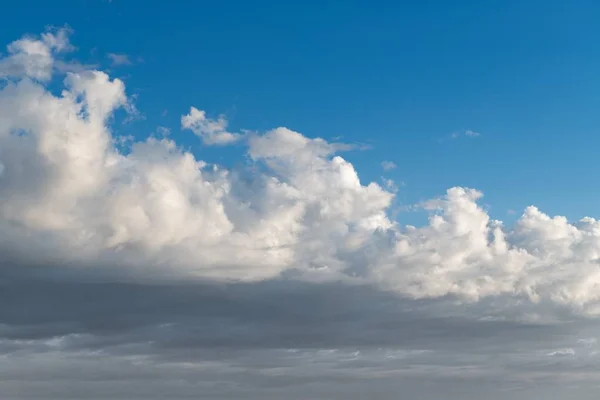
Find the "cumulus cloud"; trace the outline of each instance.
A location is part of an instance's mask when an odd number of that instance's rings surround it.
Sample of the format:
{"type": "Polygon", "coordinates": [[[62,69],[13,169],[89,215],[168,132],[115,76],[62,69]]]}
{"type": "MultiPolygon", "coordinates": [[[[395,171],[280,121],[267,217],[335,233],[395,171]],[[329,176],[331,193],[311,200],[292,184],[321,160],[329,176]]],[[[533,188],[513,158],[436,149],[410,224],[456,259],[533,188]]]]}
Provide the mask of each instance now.
{"type": "Polygon", "coordinates": [[[190,107],[190,113],[181,117],[181,125],[183,129],[189,129],[201,138],[205,144],[212,145],[223,145],[230,144],[237,141],[241,138],[241,134],[231,133],[226,130],[228,123],[226,119],[222,116],[215,120],[207,117],[205,112],[194,107],[190,107]]]}
{"type": "Polygon", "coordinates": [[[11,43],[7,47],[8,56],[1,59],[0,64],[0,78],[18,78],[26,77],[42,81],[46,81],[51,78],[55,61],[55,55],[59,53],[70,51],[74,48],[70,43],[68,37],[71,31],[67,28],[62,28],[43,33],[40,38],[30,37],[24,37],[11,43]]]}
{"type": "MultiPolygon", "coordinates": [[[[55,263],[72,265],[73,269],[145,278],[165,276],[232,281],[251,281],[289,277],[294,279],[324,281],[337,280],[365,284],[410,298],[438,298],[450,295],[468,303],[496,295],[568,306],[579,312],[597,314],[600,246],[600,222],[588,217],[572,224],[563,217],[550,217],[534,207],[529,207],[512,228],[493,220],[478,203],[483,194],[474,189],[451,187],[445,196],[422,203],[421,207],[432,213],[428,225],[421,227],[403,226],[387,216],[394,193],[374,183],[363,184],[353,166],[338,154],[349,146],[312,138],[282,127],[263,133],[244,136],[250,163],[241,169],[228,170],[199,160],[165,136],[133,143],[126,154],[117,150],[110,126],[115,111],[132,107],[123,82],[97,70],[67,73],[61,95],[53,95],[40,80],[49,80],[56,52],[70,48],[65,31],[44,34],[41,39],[22,39],[9,45],[9,54],[1,63],[22,66],[11,70],[12,79],[0,91],[0,161],[4,167],[0,180],[2,244],[12,259],[24,265],[55,263]]],[[[228,132],[225,118],[213,120],[194,107],[181,119],[182,127],[194,131],[207,144],[226,144],[241,139],[241,135],[228,132]]]]}
{"type": "MultiPolygon", "coordinates": [[[[215,394],[213,372],[227,380],[228,390],[238,394],[236,383],[258,386],[276,376],[288,378],[288,384],[321,385],[324,379],[352,384],[360,377],[415,384],[414,377],[472,377],[509,381],[508,369],[521,378],[527,365],[530,380],[596,380],[595,364],[580,358],[595,355],[597,334],[591,325],[599,312],[600,221],[587,217],[575,222],[528,207],[511,227],[492,219],[481,204],[482,193],[472,188],[453,187],[442,196],[415,205],[429,213],[429,223],[419,227],[405,225],[389,217],[397,185],[362,182],[354,166],[340,155],[352,146],[305,136],[283,126],[259,133],[230,133],[224,116],[213,120],[194,106],[181,119],[181,128],[192,130],[207,146],[242,142],[247,155],[240,167],[230,169],[206,163],[176,144],[165,126],[143,141],[116,136],[112,128],[117,114],[134,110],[123,82],[101,71],[85,68],[65,72],[60,93],[48,87],[64,52],[71,49],[66,30],[54,30],[38,38],[26,37],[10,44],[0,66],[5,81],[0,90],[0,294],[0,354],[11,354],[11,364],[2,364],[1,392],[18,393],[23,370],[44,380],[77,375],[78,379],[54,391],[65,397],[76,382],[98,376],[111,380],[120,369],[141,368],[139,379],[150,382],[168,370],[177,378],[202,375],[215,394]],[[100,356],[113,367],[86,376],[72,365],[90,366],[100,356]],[[579,373],[567,376],[557,373],[566,369],[577,366],[579,373]],[[258,372],[248,377],[250,358],[258,372]]],[[[256,398],[281,398],[282,392],[274,388],[256,398]]],[[[32,397],[49,388],[40,386],[27,388],[32,397]]],[[[197,386],[181,396],[199,393],[197,386]]]]}

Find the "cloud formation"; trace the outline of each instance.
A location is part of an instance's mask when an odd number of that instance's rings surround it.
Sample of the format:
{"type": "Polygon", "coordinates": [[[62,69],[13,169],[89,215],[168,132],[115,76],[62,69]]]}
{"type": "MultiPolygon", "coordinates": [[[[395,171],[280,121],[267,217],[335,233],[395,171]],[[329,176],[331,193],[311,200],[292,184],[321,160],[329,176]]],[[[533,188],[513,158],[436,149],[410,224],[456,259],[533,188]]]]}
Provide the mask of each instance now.
{"type": "Polygon", "coordinates": [[[241,135],[228,132],[225,118],[212,120],[194,106],[182,119],[182,127],[198,134],[206,144],[227,144],[243,139],[250,162],[244,169],[229,170],[198,160],[166,136],[133,143],[125,154],[116,149],[109,125],[115,111],[132,108],[123,82],[100,71],[69,72],[63,80],[64,89],[59,96],[49,92],[41,81],[50,79],[55,51],[71,48],[64,30],[12,43],[2,65],[18,65],[0,92],[0,134],[2,245],[15,261],[27,266],[46,262],[67,263],[77,270],[148,277],[168,276],[229,281],[249,281],[282,278],[323,281],[337,280],[369,285],[411,298],[433,298],[451,295],[465,302],[492,296],[523,298],[534,303],[546,301],[593,314],[598,313],[600,222],[588,217],[574,224],[561,217],[551,217],[529,206],[514,226],[509,228],[492,219],[478,203],[482,195],[477,189],[450,188],[445,196],[422,203],[421,207],[431,212],[429,225],[421,227],[403,226],[387,216],[394,194],[375,183],[363,184],[353,166],[337,154],[348,146],[310,138],[283,127],[263,133],[241,135]]]}
{"type": "MultiPolygon", "coordinates": [[[[18,393],[15,383],[26,369],[41,381],[76,376],[74,382],[56,389],[57,397],[66,396],[68,386],[98,376],[114,380],[119,371],[136,369],[136,379],[151,382],[157,376],[191,379],[201,370],[203,393],[218,393],[214,382],[219,375],[233,395],[244,392],[236,384],[253,386],[255,398],[282,398],[282,387],[271,387],[274,376],[287,378],[283,386],[305,384],[316,391],[325,379],[351,384],[359,377],[414,384],[414,379],[463,377],[521,383],[523,365],[529,365],[527,380],[552,381],[557,368],[577,368],[565,381],[596,380],[595,363],[578,359],[596,354],[596,333],[588,331],[600,311],[600,222],[589,217],[573,223],[561,216],[551,217],[531,205],[511,227],[492,219],[480,204],[482,193],[472,188],[452,187],[443,195],[416,205],[430,213],[428,224],[416,228],[390,218],[395,186],[361,182],[355,167],[340,155],[352,147],[278,127],[266,132],[230,133],[224,116],[213,120],[194,106],[181,119],[181,128],[193,131],[207,145],[240,144],[247,154],[241,167],[230,169],[206,163],[176,144],[164,126],[161,135],[135,142],[115,136],[111,127],[119,114],[135,112],[123,82],[99,70],[60,70],[61,54],[73,48],[64,29],[14,41],[0,62],[0,288],[0,352],[14,358],[2,368],[1,393],[18,393]],[[76,367],[92,365],[101,356],[111,367],[88,376],[76,367]],[[48,88],[53,79],[62,81],[62,92],[48,88]]],[[[47,389],[44,384],[27,388],[32,398],[47,389]]],[[[181,397],[199,392],[179,385],[181,397]]],[[[131,382],[122,382],[124,394],[131,382]]]]}
{"type": "Polygon", "coordinates": [[[73,50],[73,46],[69,42],[68,37],[70,30],[66,28],[50,31],[43,33],[39,39],[26,36],[9,44],[7,48],[8,55],[1,59],[0,64],[0,78],[12,78],[19,79],[25,77],[42,81],[46,81],[50,79],[52,75],[55,62],[55,56],[56,54],[73,50]]]}
{"type": "Polygon", "coordinates": [[[228,122],[222,115],[216,120],[208,118],[204,110],[200,110],[191,106],[189,114],[185,115],[181,117],[181,125],[183,129],[189,129],[201,138],[206,145],[227,145],[239,140],[241,137],[241,134],[231,133],[226,130],[228,122]]]}

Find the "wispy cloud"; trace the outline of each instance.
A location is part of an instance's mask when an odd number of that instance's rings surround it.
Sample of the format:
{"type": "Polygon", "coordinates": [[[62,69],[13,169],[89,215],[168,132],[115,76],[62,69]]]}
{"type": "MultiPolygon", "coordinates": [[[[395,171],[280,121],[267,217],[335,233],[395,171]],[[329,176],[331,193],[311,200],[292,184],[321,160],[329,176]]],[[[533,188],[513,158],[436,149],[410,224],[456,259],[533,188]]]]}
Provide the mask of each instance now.
{"type": "Polygon", "coordinates": [[[446,136],[438,139],[438,142],[442,143],[451,140],[457,140],[463,138],[467,138],[474,139],[479,137],[483,135],[479,132],[469,129],[464,129],[462,130],[457,130],[446,136]]]}
{"type": "Polygon", "coordinates": [[[461,137],[466,137],[473,138],[480,137],[481,133],[471,130],[467,129],[467,130],[458,131],[451,134],[450,137],[452,139],[457,139],[461,137]]]}
{"type": "Polygon", "coordinates": [[[388,171],[396,168],[397,166],[394,162],[390,161],[383,161],[381,164],[382,168],[386,171],[388,171]]]}
{"type": "Polygon", "coordinates": [[[79,73],[85,71],[93,70],[98,68],[98,64],[85,64],[75,61],[71,62],[67,62],[60,60],[55,60],[55,68],[57,72],[64,73],[70,72],[79,73]]]}
{"type": "Polygon", "coordinates": [[[111,61],[111,65],[114,66],[126,66],[133,65],[133,62],[131,61],[129,56],[125,54],[112,53],[108,53],[107,56],[111,61]]]}
{"type": "Polygon", "coordinates": [[[466,130],[464,133],[465,136],[470,137],[478,137],[482,135],[478,132],[477,132],[470,130],[466,130]]]}
{"type": "Polygon", "coordinates": [[[167,127],[162,126],[158,126],[156,129],[156,134],[162,137],[166,137],[170,135],[171,131],[171,129],[167,127]]]}

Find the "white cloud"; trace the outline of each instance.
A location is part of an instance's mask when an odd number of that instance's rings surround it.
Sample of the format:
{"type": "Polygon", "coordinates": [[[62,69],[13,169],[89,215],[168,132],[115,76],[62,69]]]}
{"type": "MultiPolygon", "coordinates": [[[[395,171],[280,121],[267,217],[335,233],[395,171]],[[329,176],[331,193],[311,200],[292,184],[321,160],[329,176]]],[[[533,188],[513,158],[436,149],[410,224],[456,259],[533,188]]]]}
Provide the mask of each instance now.
{"type": "Polygon", "coordinates": [[[42,81],[46,81],[50,79],[53,70],[55,58],[55,54],[72,50],[73,48],[69,41],[68,37],[70,33],[70,29],[66,28],[45,32],[40,38],[28,37],[15,41],[7,46],[8,56],[1,59],[0,64],[0,78],[14,78],[27,77],[42,81]]]}
{"type": "Polygon", "coordinates": [[[565,349],[560,349],[549,351],[551,352],[546,353],[547,356],[557,356],[561,357],[562,356],[572,356],[576,355],[574,349],[570,348],[563,348],[565,349]]]}
{"type": "Polygon", "coordinates": [[[223,145],[230,144],[237,141],[241,138],[241,134],[231,133],[226,130],[228,124],[226,119],[222,115],[216,120],[207,117],[205,111],[199,110],[195,107],[191,107],[189,114],[182,116],[181,121],[182,128],[191,130],[202,139],[205,144],[210,145],[223,145]]]}
{"type": "MultiPolygon", "coordinates": [[[[512,228],[492,220],[478,202],[483,195],[476,190],[458,187],[449,189],[446,195],[420,205],[432,213],[428,225],[421,227],[402,226],[387,217],[394,193],[375,183],[362,183],[353,165],[335,153],[348,147],[317,138],[313,140],[282,126],[262,134],[246,134],[247,153],[252,163],[244,169],[229,170],[206,164],[168,138],[153,138],[133,143],[127,155],[117,150],[110,126],[111,117],[117,109],[130,107],[123,82],[97,70],[68,73],[61,95],[52,94],[40,81],[49,80],[57,52],[69,47],[61,33],[35,41],[27,39],[11,44],[12,51],[0,64],[21,66],[10,70],[12,81],[0,90],[0,163],[4,166],[0,179],[0,249],[21,272],[30,265],[62,264],[78,272],[111,274],[136,279],[171,277],[243,281],[248,282],[282,277],[321,282],[329,280],[367,284],[409,298],[440,298],[449,295],[472,303],[487,298],[526,299],[533,304],[559,304],[591,315],[599,313],[600,255],[600,222],[589,217],[572,224],[563,217],[551,217],[529,206],[512,228]]],[[[208,144],[225,144],[240,140],[242,135],[228,132],[225,118],[211,119],[194,107],[180,120],[183,128],[192,130],[208,144]]]]}
{"type": "Polygon", "coordinates": [[[397,167],[396,164],[390,161],[383,161],[381,164],[382,168],[386,171],[388,171],[396,168],[397,167]]]}

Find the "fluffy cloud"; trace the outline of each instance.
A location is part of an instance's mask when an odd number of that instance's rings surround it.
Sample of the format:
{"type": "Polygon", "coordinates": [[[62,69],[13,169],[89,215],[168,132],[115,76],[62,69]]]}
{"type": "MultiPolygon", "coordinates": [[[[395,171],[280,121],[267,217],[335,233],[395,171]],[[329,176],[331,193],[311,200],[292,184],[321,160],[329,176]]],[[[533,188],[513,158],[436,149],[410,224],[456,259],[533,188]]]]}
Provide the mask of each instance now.
{"type": "Polygon", "coordinates": [[[216,121],[207,117],[205,112],[194,107],[190,107],[190,113],[181,117],[181,124],[182,128],[191,130],[202,139],[205,144],[210,145],[223,145],[230,144],[237,141],[241,138],[241,134],[231,133],[226,130],[228,123],[226,119],[221,115],[216,121]]]}
{"type": "Polygon", "coordinates": [[[64,89],[60,95],[51,94],[42,82],[50,79],[57,53],[72,48],[65,30],[32,38],[21,39],[9,45],[9,55],[0,62],[8,79],[0,92],[0,210],[2,235],[0,243],[18,268],[49,263],[71,265],[74,271],[147,279],[164,277],[245,282],[280,278],[316,281],[340,281],[369,285],[410,298],[439,298],[450,295],[467,302],[498,296],[564,305],[594,315],[598,310],[600,222],[588,217],[574,224],[561,217],[550,217],[530,206],[511,229],[492,219],[478,203],[482,193],[472,189],[453,187],[442,197],[420,205],[431,212],[429,224],[423,227],[401,226],[386,215],[394,194],[374,183],[363,184],[353,166],[337,154],[349,146],[309,138],[283,127],[265,133],[240,135],[228,132],[225,118],[212,120],[194,106],[181,120],[183,129],[191,129],[208,144],[225,144],[244,139],[250,161],[245,169],[229,170],[202,162],[167,138],[153,138],[132,144],[125,154],[114,147],[110,120],[119,109],[132,110],[123,82],[100,71],[70,72],[63,78],[64,89]]]}
{"type": "Polygon", "coordinates": [[[68,40],[68,36],[70,32],[67,28],[64,28],[42,34],[40,39],[36,39],[29,37],[23,37],[22,39],[12,42],[7,48],[8,56],[3,58],[0,62],[0,78],[17,78],[27,77],[38,80],[45,81],[49,80],[52,75],[55,60],[54,55],[73,49],[68,40]]]}

